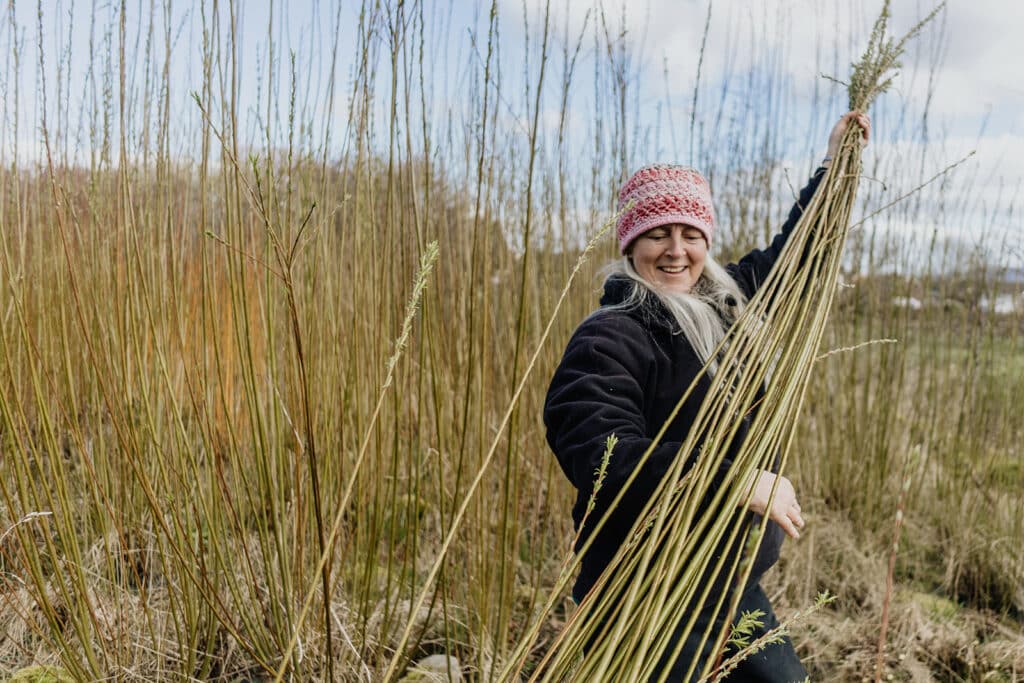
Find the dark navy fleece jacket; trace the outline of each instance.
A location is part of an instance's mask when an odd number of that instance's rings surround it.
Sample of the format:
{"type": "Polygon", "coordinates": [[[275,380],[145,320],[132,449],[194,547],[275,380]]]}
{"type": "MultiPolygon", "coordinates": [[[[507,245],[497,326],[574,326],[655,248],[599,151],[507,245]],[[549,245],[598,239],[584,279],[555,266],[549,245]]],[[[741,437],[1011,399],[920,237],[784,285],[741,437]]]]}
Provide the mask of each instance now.
{"type": "MultiPolygon", "coordinates": [[[[687,388],[704,365],[657,298],[649,297],[650,305],[630,310],[605,308],[622,302],[628,294],[631,283],[613,275],[605,284],[602,307],[578,326],[552,379],[543,410],[548,442],[567,477],[579,492],[572,513],[578,530],[605,450],[606,437],[614,433],[618,438],[604,482],[578,542],[580,548],[626,481],[687,388]]],[[[622,543],[648,499],[678,453],[711,383],[707,376],[702,376],[625,496],[609,518],[581,562],[581,572],[572,593],[578,602],[588,592],[622,543]]],[[[752,296],[776,262],[789,235],[819,185],[824,169],[818,169],[800,195],[782,228],[766,249],[753,251],[726,269],[746,296],[752,296]]],[[[777,560],[783,531],[771,521],[749,579],[751,586],[777,560]]],[[[743,439],[747,426],[743,424],[736,439],[743,439]]],[[[689,455],[687,469],[696,457],[689,455]]]]}

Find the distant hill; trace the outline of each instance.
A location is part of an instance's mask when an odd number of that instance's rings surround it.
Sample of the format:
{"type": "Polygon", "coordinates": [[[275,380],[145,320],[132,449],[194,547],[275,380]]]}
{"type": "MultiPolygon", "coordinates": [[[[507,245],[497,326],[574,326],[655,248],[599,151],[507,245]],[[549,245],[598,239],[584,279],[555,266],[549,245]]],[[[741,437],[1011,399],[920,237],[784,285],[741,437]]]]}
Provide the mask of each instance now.
{"type": "Polygon", "coordinates": [[[1024,284],[1024,267],[1018,267],[1016,268],[1008,268],[1004,274],[1002,279],[1005,284],[1024,284]]]}

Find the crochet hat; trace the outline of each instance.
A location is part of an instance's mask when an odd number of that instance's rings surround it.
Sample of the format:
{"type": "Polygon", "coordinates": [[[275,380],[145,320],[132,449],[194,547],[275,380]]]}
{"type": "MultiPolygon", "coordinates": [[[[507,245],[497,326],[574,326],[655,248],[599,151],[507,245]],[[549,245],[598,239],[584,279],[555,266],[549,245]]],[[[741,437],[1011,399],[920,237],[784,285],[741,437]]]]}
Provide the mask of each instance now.
{"type": "Polygon", "coordinates": [[[679,223],[695,227],[702,232],[710,249],[715,225],[715,219],[710,190],[707,180],[694,169],[682,166],[658,164],[640,168],[621,188],[618,199],[619,216],[616,227],[621,253],[625,254],[627,248],[634,239],[650,229],[663,225],[679,223]],[[621,211],[632,202],[632,206],[626,212],[621,211]]]}

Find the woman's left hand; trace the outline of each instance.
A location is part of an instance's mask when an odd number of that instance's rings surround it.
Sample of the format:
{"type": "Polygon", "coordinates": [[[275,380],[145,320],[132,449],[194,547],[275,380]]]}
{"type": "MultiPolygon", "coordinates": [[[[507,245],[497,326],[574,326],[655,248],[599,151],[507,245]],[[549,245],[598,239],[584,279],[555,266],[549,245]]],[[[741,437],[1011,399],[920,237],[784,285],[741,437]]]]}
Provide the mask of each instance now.
{"type": "Polygon", "coordinates": [[[835,125],[830,133],[828,145],[827,158],[833,158],[838,152],[839,146],[845,133],[851,122],[855,122],[862,130],[861,142],[862,146],[866,146],[870,140],[871,126],[870,115],[854,110],[843,115],[835,125]]]}
{"type": "Polygon", "coordinates": [[[805,525],[792,483],[788,478],[766,471],[761,471],[753,487],[753,492],[747,507],[752,511],[767,516],[774,521],[791,537],[797,540],[800,536],[799,531],[805,525]],[[771,493],[774,485],[776,489],[775,496],[771,498],[771,493]],[[768,506],[770,498],[771,506],[769,511],[768,506]],[[779,479],[776,487],[775,479],[779,479]]]}

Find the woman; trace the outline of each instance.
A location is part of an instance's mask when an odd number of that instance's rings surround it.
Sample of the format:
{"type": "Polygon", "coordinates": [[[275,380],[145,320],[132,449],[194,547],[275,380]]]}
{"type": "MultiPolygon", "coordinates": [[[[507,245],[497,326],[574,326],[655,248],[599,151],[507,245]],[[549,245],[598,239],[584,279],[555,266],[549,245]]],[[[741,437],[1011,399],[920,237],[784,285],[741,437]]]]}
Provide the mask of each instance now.
{"type": "MultiPolygon", "coordinates": [[[[827,155],[800,195],[781,231],[766,249],[753,251],[735,264],[720,266],[709,253],[715,230],[715,215],[707,181],[694,170],[677,166],[650,166],[636,172],[619,191],[619,208],[628,207],[617,220],[617,235],[622,259],[606,282],[600,309],[583,321],[573,335],[551,383],[544,410],[548,442],[578,493],[572,516],[577,529],[583,521],[577,548],[583,545],[682,396],[749,299],[766,278],[829,165],[849,124],[862,127],[862,144],[868,143],[870,120],[856,110],[841,117],[830,134],[827,155]],[[583,519],[608,436],[614,433],[618,439],[593,511],[583,519]]],[[[583,558],[573,596],[581,602],[614,555],[687,436],[711,381],[704,375],[677,414],[622,501],[614,508],[583,558]]],[[[763,471],[755,483],[749,507],[752,513],[769,516],[766,532],[736,613],[762,609],[764,626],[753,638],[779,625],[758,580],[777,558],[783,532],[796,539],[804,523],[792,483],[781,476],[770,510],[767,503],[777,475],[763,471]]],[[[807,675],[788,638],[747,659],[729,676],[728,681],[802,681],[807,675]]],[[[681,681],[696,656],[698,675],[710,655],[711,642],[698,652],[701,634],[714,615],[702,613],[676,661],[671,663],[670,681],[681,681]]]]}

